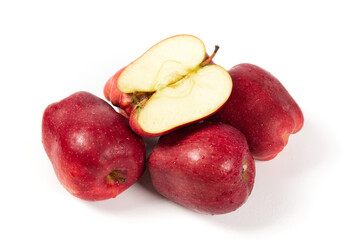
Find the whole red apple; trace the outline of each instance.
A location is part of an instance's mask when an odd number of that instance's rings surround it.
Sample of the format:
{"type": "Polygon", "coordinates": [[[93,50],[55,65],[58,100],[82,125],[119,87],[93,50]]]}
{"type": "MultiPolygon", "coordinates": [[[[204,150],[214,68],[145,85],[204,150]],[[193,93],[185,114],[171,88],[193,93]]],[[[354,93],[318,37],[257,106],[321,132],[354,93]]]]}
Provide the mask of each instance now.
{"type": "Polygon", "coordinates": [[[230,97],[223,107],[213,116],[213,119],[233,125],[241,131],[245,136],[249,145],[250,150],[255,159],[260,160],[269,160],[275,157],[286,145],[288,141],[289,135],[297,132],[302,128],[304,121],[302,111],[279,80],[263,69],[255,65],[249,64],[240,64],[235,66],[228,71],[232,78],[233,82],[233,88],[230,97]]]}
{"type": "Polygon", "coordinates": [[[86,200],[102,200],[115,197],[138,180],[142,174],[144,169],[145,155],[145,148],[143,140],[132,132],[126,119],[115,111],[110,105],[103,100],[87,92],[78,92],[58,102],[49,105],[44,112],[42,122],[42,142],[46,152],[53,166],[55,172],[60,182],[70,193],[79,198],[86,200]]]}
{"type": "Polygon", "coordinates": [[[224,214],[235,210],[241,206],[247,199],[253,189],[255,173],[255,166],[253,157],[251,155],[245,138],[239,130],[227,124],[214,122],[202,122],[176,131],[164,136],[160,137],[159,142],[149,157],[148,164],[152,182],[156,190],[165,197],[177,203],[195,211],[207,214],[224,214]]]}

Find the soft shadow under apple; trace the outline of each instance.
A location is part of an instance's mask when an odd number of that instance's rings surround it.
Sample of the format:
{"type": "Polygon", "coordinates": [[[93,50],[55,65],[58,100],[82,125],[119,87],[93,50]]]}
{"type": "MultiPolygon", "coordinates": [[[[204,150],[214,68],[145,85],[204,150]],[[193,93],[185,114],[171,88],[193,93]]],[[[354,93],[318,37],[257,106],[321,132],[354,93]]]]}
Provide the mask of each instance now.
{"type": "MultiPolygon", "coordinates": [[[[331,150],[335,148],[336,144],[328,131],[321,127],[321,125],[308,120],[301,132],[295,135],[291,136],[288,146],[273,160],[266,162],[256,161],[257,173],[254,189],[247,202],[237,210],[231,213],[213,216],[194,213],[189,215],[197,218],[202,221],[206,221],[217,226],[222,226],[228,230],[239,231],[252,231],[261,228],[271,227],[274,223],[290,220],[306,207],[306,204],[311,201],[311,196],[304,195],[304,187],[301,181],[308,176],[314,170],[325,164],[332,164],[326,161],[328,156],[335,153],[331,150]]],[[[140,180],[134,185],[118,196],[117,198],[98,202],[89,202],[90,206],[112,214],[122,214],[126,212],[127,216],[141,214],[151,213],[157,208],[160,212],[163,204],[166,210],[169,206],[165,204],[167,200],[157,192],[152,185],[149,172],[147,168],[140,180]]],[[[147,158],[156,144],[157,139],[145,139],[147,158]]],[[[184,208],[185,213],[188,210],[184,208]]]]}
{"type": "Polygon", "coordinates": [[[138,214],[147,215],[147,213],[153,212],[153,209],[161,209],[162,201],[167,200],[155,191],[150,181],[150,175],[146,169],[143,175],[139,181],[119,195],[115,198],[102,201],[92,202],[87,202],[88,205],[98,210],[111,214],[118,215],[118,214],[137,217],[138,214]]]}
{"type": "Polygon", "coordinates": [[[273,160],[266,162],[256,161],[257,173],[254,189],[248,200],[244,205],[234,212],[225,215],[207,216],[200,216],[204,220],[209,221],[217,226],[222,225],[226,228],[232,229],[236,231],[249,231],[270,226],[276,222],[290,220],[302,211],[311,200],[311,196],[303,194],[305,186],[302,184],[304,178],[308,177],[309,173],[324,164],[327,164],[326,159],[332,154],[331,149],[335,149],[336,144],[328,131],[327,131],[320,125],[307,120],[303,129],[298,134],[291,136],[288,146],[273,160]]]}

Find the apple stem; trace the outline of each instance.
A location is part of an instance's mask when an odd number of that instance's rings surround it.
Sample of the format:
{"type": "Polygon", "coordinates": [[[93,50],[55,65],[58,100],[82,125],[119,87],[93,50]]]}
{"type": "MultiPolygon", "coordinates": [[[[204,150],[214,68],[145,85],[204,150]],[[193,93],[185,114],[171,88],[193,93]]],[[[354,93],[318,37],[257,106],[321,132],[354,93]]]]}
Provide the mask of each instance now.
{"type": "Polygon", "coordinates": [[[215,45],[215,49],[211,56],[209,57],[201,63],[201,66],[205,66],[209,64],[215,56],[218,50],[219,50],[219,46],[217,45],[215,45]]]}

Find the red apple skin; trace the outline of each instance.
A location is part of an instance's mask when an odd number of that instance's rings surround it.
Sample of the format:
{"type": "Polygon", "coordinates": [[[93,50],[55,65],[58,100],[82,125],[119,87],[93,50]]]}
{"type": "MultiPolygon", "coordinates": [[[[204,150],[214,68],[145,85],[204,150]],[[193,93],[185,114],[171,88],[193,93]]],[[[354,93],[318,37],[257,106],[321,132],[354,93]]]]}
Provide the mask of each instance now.
{"type": "Polygon", "coordinates": [[[103,100],[87,92],[77,92],[62,100],[47,107],[44,112],[42,122],[42,142],[46,152],[52,164],[57,177],[66,190],[75,196],[81,199],[93,201],[114,198],[138,180],[144,171],[145,157],[145,146],[143,140],[132,132],[126,119],[115,111],[110,105],[103,100]],[[117,179],[108,174],[116,170],[117,179]]]}
{"type": "Polygon", "coordinates": [[[215,122],[201,122],[161,137],[157,145],[149,157],[148,163],[148,167],[153,185],[158,192],[167,198],[185,207],[198,212],[211,215],[228,213],[238,209],[241,205],[245,203],[253,188],[255,175],[255,167],[254,160],[250,152],[245,138],[241,132],[232,126],[223,123],[215,122]]]}
{"type": "Polygon", "coordinates": [[[241,131],[245,136],[249,145],[250,150],[255,159],[260,160],[269,160],[274,158],[286,145],[288,141],[289,135],[300,131],[304,123],[304,118],[301,110],[297,104],[279,80],[263,69],[253,64],[244,63],[235,66],[228,71],[233,81],[233,88],[230,97],[223,107],[213,116],[213,119],[233,125],[241,131]]]}
{"type": "Polygon", "coordinates": [[[111,104],[122,109],[123,111],[118,110],[121,114],[126,113],[125,117],[129,118],[131,112],[134,108],[133,104],[132,103],[132,94],[130,94],[124,93],[119,90],[117,86],[117,82],[119,77],[122,72],[126,67],[124,67],[117,72],[110,78],[109,78],[104,87],[103,92],[104,95],[107,100],[111,102],[111,104]]]}
{"type": "Polygon", "coordinates": [[[104,87],[103,92],[104,95],[107,100],[109,101],[115,106],[119,107],[120,105],[121,96],[122,92],[118,89],[117,85],[117,81],[121,73],[125,68],[125,67],[118,71],[111,77],[109,78],[104,87]]]}

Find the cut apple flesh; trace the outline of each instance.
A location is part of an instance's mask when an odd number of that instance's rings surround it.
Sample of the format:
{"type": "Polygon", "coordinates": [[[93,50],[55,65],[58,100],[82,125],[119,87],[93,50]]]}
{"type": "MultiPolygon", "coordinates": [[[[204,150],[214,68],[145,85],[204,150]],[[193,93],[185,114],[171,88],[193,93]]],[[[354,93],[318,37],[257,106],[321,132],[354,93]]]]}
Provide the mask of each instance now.
{"type": "Polygon", "coordinates": [[[144,92],[153,92],[179,80],[190,71],[197,67],[204,59],[206,52],[205,47],[202,41],[194,36],[184,35],[179,35],[162,41],[151,48],[143,55],[128,66],[121,74],[118,81],[118,87],[123,93],[144,92]]]}
{"type": "Polygon", "coordinates": [[[198,70],[198,72],[191,74],[175,84],[172,85],[155,92],[140,111],[138,117],[138,121],[143,130],[150,133],[158,133],[165,132],[166,130],[175,128],[184,124],[198,120],[210,115],[222,106],[230,95],[232,86],[230,77],[226,78],[227,74],[226,70],[216,65],[209,65],[198,70]]]}
{"type": "Polygon", "coordinates": [[[141,104],[137,103],[137,120],[142,130],[155,135],[204,118],[210,115],[220,108],[226,101],[230,95],[232,88],[232,81],[230,76],[225,69],[217,65],[202,65],[206,53],[204,45],[197,37],[186,35],[180,35],[165,40],[157,44],[149,50],[142,56],[128,66],[119,77],[118,84],[120,91],[127,93],[133,93],[134,99],[141,99],[141,104]]]}

